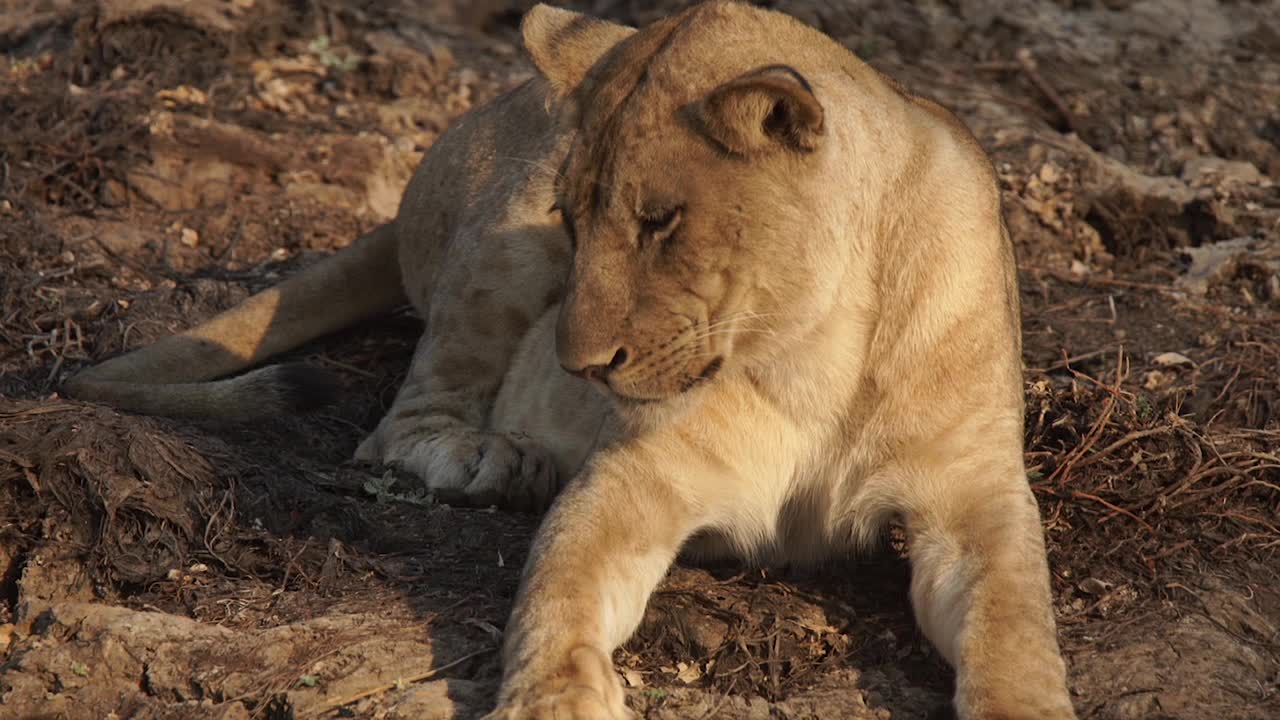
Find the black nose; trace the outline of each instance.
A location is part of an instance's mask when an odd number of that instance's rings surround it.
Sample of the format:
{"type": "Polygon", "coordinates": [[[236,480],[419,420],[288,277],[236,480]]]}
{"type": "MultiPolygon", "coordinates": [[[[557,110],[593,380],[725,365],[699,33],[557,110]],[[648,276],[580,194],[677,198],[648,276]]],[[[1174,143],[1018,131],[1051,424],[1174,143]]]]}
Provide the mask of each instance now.
{"type": "Polygon", "coordinates": [[[629,360],[629,354],[625,348],[619,347],[612,354],[608,363],[589,364],[577,369],[562,364],[563,368],[570,373],[588,380],[603,382],[608,374],[625,366],[629,360]]]}

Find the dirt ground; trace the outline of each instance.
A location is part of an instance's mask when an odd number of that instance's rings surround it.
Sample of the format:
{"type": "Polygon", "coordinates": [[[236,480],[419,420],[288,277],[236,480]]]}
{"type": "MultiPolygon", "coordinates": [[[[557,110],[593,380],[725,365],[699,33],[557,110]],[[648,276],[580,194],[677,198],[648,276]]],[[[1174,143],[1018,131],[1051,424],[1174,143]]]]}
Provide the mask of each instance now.
{"type": "MultiPolygon", "coordinates": [[[[521,2],[329,0],[0,0],[0,716],[18,718],[474,718],[488,708],[499,672],[496,649],[536,517],[442,506],[401,478],[347,460],[393,396],[420,324],[406,312],[306,347],[292,358],[329,370],[339,383],[337,404],[319,413],[245,428],[129,416],[59,397],[59,381],[84,364],[148,343],[225,308],[389,218],[415,162],[452,118],[532,73],[517,44],[521,2]]],[[[1280,122],[1280,2],[1233,0],[783,1],[768,3],[820,27],[875,65],[956,110],[994,156],[1020,261],[1025,339],[1028,468],[1044,513],[1061,635],[1081,718],[1280,718],[1280,122]]],[[[905,547],[892,535],[883,552],[815,571],[677,567],[661,587],[637,636],[615,655],[634,707],[650,718],[945,718],[951,673],[914,628],[906,600],[905,547]]],[[[575,7],[643,24],[681,3],[596,0],[575,7]]]]}

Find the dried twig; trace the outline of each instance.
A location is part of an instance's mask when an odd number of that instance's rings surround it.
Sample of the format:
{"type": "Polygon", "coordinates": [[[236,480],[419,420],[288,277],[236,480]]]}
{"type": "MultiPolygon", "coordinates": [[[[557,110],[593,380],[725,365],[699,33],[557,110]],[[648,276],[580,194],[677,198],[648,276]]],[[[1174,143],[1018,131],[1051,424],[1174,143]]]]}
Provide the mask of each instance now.
{"type": "Polygon", "coordinates": [[[444,665],[434,668],[399,679],[395,682],[381,685],[369,689],[330,700],[314,708],[307,708],[300,713],[299,717],[316,717],[363,699],[432,678],[442,673],[476,657],[496,651],[497,647],[487,647],[464,655],[444,665]]]}

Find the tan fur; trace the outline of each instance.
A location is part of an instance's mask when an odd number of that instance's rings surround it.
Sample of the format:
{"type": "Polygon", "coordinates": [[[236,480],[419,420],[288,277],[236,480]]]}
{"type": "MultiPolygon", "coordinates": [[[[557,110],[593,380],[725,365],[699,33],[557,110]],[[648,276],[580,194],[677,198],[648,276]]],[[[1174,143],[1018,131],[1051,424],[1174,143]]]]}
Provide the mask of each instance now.
{"type": "Polygon", "coordinates": [[[911,599],[924,632],[957,669],[956,707],[960,718],[1073,718],[1054,629],[1042,532],[1022,460],[1022,396],[1015,268],[990,164],[968,131],[944,109],[908,94],[823,35],[785,16],[744,5],[713,1],[637,31],[538,5],[522,26],[530,53],[543,76],[460,120],[433,148],[409,186],[397,219],[365,242],[198,329],[87,371],[70,385],[79,393],[145,409],[175,404],[168,385],[125,397],[103,389],[142,382],[180,383],[182,401],[224,415],[244,396],[192,381],[238,369],[399,299],[381,247],[395,240],[405,295],[427,318],[426,331],[393,407],[358,454],[403,466],[447,498],[541,508],[569,480],[540,528],[506,636],[505,677],[493,718],[627,718],[623,692],[608,657],[639,623],[648,596],[682,548],[702,555],[728,551],[762,562],[817,560],[864,546],[895,516],[906,523],[913,570],[911,599]],[[276,323],[271,307],[309,309],[309,319],[276,323]],[[343,272],[368,284],[346,290],[327,284],[343,272]],[[199,377],[182,371],[198,364],[211,370],[199,377]]]}

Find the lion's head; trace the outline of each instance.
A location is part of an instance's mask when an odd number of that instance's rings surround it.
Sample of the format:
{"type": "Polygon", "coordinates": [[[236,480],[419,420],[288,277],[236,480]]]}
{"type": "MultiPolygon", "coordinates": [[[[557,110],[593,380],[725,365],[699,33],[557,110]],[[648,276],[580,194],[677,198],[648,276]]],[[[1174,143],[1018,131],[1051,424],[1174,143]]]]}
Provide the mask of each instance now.
{"type": "Polygon", "coordinates": [[[571,12],[538,6],[525,17],[524,41],[561,111],[577,131],[560,173],[555,205],[574,244],[574,261],[558,325],[557,350],[564,369],[604,383],[623,401],[656,401],[674,397],[718,375],[786,353],[787,338],[812,326],[831,304],[848,256],[830,229],[837,207],[827,199],[843,190],[831,185],[831,131],[821,94],[804,72],[823,49],[796,51],[797,43],[826,43],[824,36],[782,15],[732,3],[708,3],[638,31],[571,12]]]}

